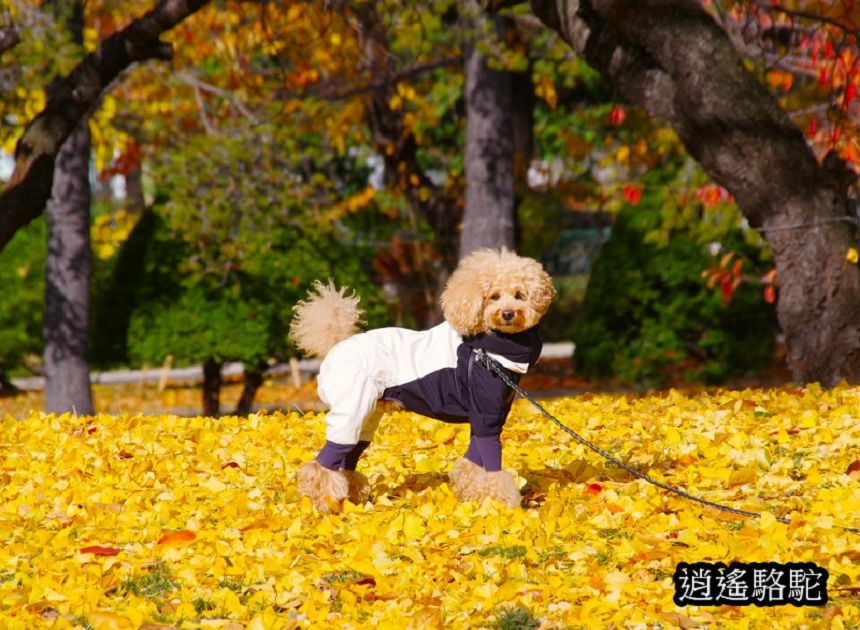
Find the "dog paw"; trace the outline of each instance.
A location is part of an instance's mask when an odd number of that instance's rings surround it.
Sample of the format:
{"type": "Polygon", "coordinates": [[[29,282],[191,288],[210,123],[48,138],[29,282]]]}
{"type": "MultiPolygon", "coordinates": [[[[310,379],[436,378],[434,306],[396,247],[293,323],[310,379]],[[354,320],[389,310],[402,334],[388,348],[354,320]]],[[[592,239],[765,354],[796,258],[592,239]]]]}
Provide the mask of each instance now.
{"type": "Polygon", "coordinates": [[[369,499],[371,487],[366,476],[358,471],[344,469],[341,471],[346,477],[348,484],[348,491],[347,498],[353,503],[357,505],[363,504],[369,499]]]}
{"type": "Polygon", "coordinates": [[[512,508],[519,506],[521,503],[521,496],[514,477],[511,473],[503,470],[486,473],[486,496],[503,503],[512,508]]]}
{"type": "Polygon", "coordinates": [[[500,502],[512,508],[520,505],[521,497],[514,477],[507,471],[488,472],[481,467],[464,458],[458,461],[449,473],[449,480],[455,496],[461,501],[481,501],[487,497],[500,502]]]}
{"type": "Polygon", "coordinates": [[[462,502],[479,499],[477,490],[480,485],[480,480],[486,473],[481,467],[464,458],[457,461],[448,476],[451,487],[458,500],[462,502]]]}
{"type": "Polygon", "coordinates": [[[304,465],[298,472],[297,477],[299,494],[308,497],[320,513],[325,514],[339,511],[340,504],[344,499],[349,498],[349,481],[343,470],[334,471],[321,466],[317,461],[311,461],[304,465]]]}

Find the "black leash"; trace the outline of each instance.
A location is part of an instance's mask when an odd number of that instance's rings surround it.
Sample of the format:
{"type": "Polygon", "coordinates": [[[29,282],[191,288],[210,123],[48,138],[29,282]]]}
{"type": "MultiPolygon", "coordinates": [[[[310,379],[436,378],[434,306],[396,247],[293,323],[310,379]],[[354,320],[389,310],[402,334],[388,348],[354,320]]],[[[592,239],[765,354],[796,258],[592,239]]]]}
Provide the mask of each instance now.
{"type": "MultiPolygon", "coordinates": [[[[736,508],[699,497],[679,488],[664,483],[629,465],[592,443],[564,424],[557,418],[545,409],[534,397],[519,387],[506,368],[484,351],[480,349],[474,349],[475,356],[483,365],[498,375],[517,394],[527,400],[546,417],[581,444],[608,461],[644,481],[666,491],[681,497],[721,511],[740,516],[755,518],[761,518],[761,513],[736,508]]],[[[840,529],[855,533],[860,533],[860,528],[836,525],[840,529]]],[[[774,515],[775,520],[784,524],[790,524],[790,518],[774,515]]]]}

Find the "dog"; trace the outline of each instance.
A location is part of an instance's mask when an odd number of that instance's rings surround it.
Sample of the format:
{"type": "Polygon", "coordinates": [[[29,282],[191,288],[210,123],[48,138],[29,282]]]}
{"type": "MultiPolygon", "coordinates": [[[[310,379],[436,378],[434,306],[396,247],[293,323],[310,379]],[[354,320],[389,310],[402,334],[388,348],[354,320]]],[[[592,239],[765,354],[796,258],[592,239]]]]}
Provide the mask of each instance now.
{"type": "Polygon", "coordinates": [[[317,384],[319,397],[326,405],[326,442],[316,459],[305,464],[297,474],[299,494],[308,497],[320,513],[336,512],[345,498],[359,505],[369,498],[370,486],[366,477],[355,469],[387,407],[383,402],[443,421],[470,424],[470,439],[467,451],[448,474],[451,486],[459,501],[493,499],[514,508],[522,501],[513,475],[501,468],[501,433],[515,394],[497,375],[477,359],[476,351],[483,351],[498,362],[515,382],[535,364],[541,352],[540,322],[556,293],[551,278],[539,262],[504,249],[482,249],[463,257],[446,284],[440,299],[444,322],[423,332],[393,327],[360,332],[362,312],[357,295],[329,283],[315,282],[307,299],[296,303],[290,330],[291,341],[306,354],[322,358],[317,384]]]}

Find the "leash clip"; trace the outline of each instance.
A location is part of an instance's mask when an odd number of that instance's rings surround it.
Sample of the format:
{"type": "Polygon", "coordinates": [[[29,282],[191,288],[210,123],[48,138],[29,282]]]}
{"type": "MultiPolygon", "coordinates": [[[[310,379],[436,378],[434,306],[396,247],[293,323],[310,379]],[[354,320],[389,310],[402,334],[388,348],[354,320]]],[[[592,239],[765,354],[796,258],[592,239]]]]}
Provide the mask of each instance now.
{"type": "Polygon", "coordinates": [[[475,362],[479,363],[491,372],[495,373],[499,377],[509,386],[515,386],[513,373],[483,349],[474,347],[473,352],[475,356],[475,362]]]}

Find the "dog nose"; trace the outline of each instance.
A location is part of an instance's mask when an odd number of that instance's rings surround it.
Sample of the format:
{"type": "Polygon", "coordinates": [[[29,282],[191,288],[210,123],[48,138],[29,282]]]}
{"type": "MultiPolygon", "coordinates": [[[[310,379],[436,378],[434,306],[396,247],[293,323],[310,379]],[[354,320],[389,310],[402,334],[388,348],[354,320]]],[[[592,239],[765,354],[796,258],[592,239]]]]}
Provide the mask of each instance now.
{"type": "Polygon", "coordinates": [[[514,311],[510,310],[506,310],[502,312],[502,317],[505,321],[509,322],[513,319],[515,315],[514,311]]]}

